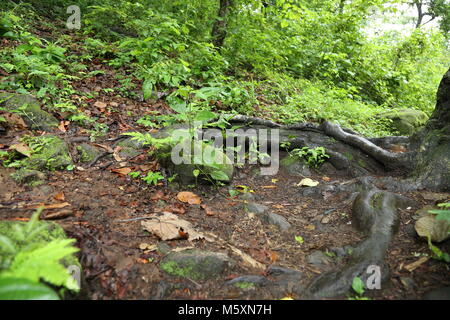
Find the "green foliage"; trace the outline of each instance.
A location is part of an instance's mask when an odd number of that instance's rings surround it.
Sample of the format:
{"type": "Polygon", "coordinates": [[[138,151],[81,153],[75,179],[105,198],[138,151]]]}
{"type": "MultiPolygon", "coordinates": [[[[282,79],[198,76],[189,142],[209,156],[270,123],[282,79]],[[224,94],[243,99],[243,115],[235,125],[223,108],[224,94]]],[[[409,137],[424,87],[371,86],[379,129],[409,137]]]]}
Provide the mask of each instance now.
{"type": "Polygon", "coordinates": [[[164,180],[164,176],[159,172],[148,172],[146,176],[141,178],[143,179],[142,180],[146,182],[146,183],[150,185],[152,184],[156,186],[160,180],[164,180]]]}
{"type": "Polygon", "coordinates": [[[59,300],[59,296],[51,289],[45,285],[37,282],[26,279],[14,278],[7,278],[3,279],[0,279],[0,300],[59,300]]]}
{"type": "Polygon", "coordinates": [[[450,203],[440,203],[442,204],[438,204],[438,207],[444,208],[440,210],[430,210],[427,212],[434,214],[436,214],[436,219],[439,220],[443,220],[450,221],[450,203]]]}
{"type": "Polygon", "coordinates": [[[355,277],[352,282],[352,288],[353,290],[356,294],[356,296],[353,296],[349,297],[349,300],[371,300],[368,298],[363,296],[365,291],[365,286],[363,281],[359,277],[355,277]]]}
{"type": "Polygon", "coordinates": [[[290,153],[291,155],[303,160],[307,163],[307,165],[311,167],[318,168],[321,164],[325,162],[326,158],[329,158],[329,155],[327,155],[324,147],[317,147],[313,149],[311,149],[308,147],[304,147],[300,149],[293,149],[290,153]]]}
{"type": "Polygon", "coordinates": [[[42,210],[38,210],[32,216],[29,222],[25,224],[19,223],[14,224],[10,232],[0,235],[0,294],[11,295],[38,297],[42,295],[48,298],[55,298],[55,295],[50,291],[39,285],[39,281],[44,281],[49,284],[59,287],[64,287],[70,290],[79,291],[78,285],[71,276],[62,261],[67,261],[78,250],[72,246],[75,240],[69,239],[57,238],[52,240],[42,241],[43,233],[48,232],[49,224],[37,221],[42,210]],[[23,281],[25,286],[23,291],[13,285],[15,283],[17,284],[23,281]],[[20,279],[18,283],[14,279],[20,279]]]}
{"type": "Polygon", "coordinates": [[[450,255],[447,253],[442,251],[436,246],[432,244],[430,237],[428,237],[428,245],[433,254],[433,258],[435,259],[449,263],[450,263],[450,255]]]}

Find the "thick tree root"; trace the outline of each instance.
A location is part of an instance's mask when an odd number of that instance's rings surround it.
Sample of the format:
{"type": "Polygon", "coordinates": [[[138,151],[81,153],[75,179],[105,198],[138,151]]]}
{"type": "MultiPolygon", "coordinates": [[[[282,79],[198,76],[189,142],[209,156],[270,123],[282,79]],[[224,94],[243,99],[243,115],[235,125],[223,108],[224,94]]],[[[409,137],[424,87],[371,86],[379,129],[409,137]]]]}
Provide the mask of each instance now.
{"type": "Polygon", "coordinates": [[[325,134],[350,145],[358,148],[382,163],[388,168],[392,169],[403,168],[407,168],[407,155],[400,153],[393,153],[381,148],[368,140],[362,137],[358,136],[354,134],[347,133],[338,125],[327,121],[322,124],[321,128],[325,134]]]}
{"type": "Polygon", "coordinates": [[[354,277],[360,277],[366,285],[368,280],[376,286],[389,279],[389,269],[387,265],[384,261],[387,250],[394,234],[398,231],[399,221],[397,214],[397,209],[406,207],[413,204],[408,199],[392,193],[381,191],[375,188],[360,193],[355,200],[353,206],[353,223],[358,230],[368,235],[368,237],[354,248],[349,263],[338,270],[328,272],[315,279],[307,288],[305,297],[311,299],[337,297],[348,293],[351,287],[354,277]],[[379,275],[379,279],[375,278],[379,275]]]}

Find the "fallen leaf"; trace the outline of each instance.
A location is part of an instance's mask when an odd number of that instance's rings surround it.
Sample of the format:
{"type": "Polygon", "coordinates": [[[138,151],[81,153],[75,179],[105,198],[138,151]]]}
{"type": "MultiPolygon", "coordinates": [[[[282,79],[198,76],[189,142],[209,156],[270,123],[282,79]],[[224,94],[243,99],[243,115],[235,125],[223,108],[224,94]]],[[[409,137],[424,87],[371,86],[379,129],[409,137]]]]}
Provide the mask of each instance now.
{"type": "Polygon", "coordinates": [[[153,218],[153,219],[146,221],[142,221],[141,224],[145,230],[154,234],[164,241],[167,240],[180,239],[180,237],[188,236],[189,241],[201,239],[211,240],[209,238],[193,229],[191,223],[185,220],[181,219],[176,215],[172,213],[168,212],[164,212],[162,216],[153,218]]]}
{"type": "Polygon", "coordinates": [[[191,192],[179,192],[176,198],[182,202],[192,204],[200,204],[201,202],[201,198],[197,195],[191,192]]]}
{"type": "Polygon", "coordinates": [[[96,107],[100,109],[105,109],[107,105],[106,103],[99,101],[97,101],[94,103],[94,107],[96,107]]]}
{"type": "Polygon", "coordinates": [[[119,162],[123,161],[121,157],[120,158],[119,153],[122,149],[122,147],[118,146],[114,149],[113,155],[114,159],[118,162],[119,162]]]}
{"type": "Polygon", "coordinates": [[[19,128],[24,129],[28,127],[22,118],[22,117],[17,114],[11,113],[4,113],[3,116],[9,125],[18,127],[19,128]]]}
{"type": "Polygon", "coordinates": [[[41,219],[47,220],[51,220],[67,218],[67,217],[75,215],[73,210],[66,209],[68,210],[63,210],[52,213],[48,213],[41,219]]]}
{"type": "Polygon", "coordinates": [[[321,180],[327,181],[327,182],[331,181],[331,178],[326,176],[325,176],[321,178],[323,179],[321,180]]]}
{"type": "Polygon", "coordinates": [[[124,176],[130,174],[128,173],[132,172],[132,169],[131,168],[125,167],[126,168],[122,168],[112,169],[111,171],[119,174],[124,176]]]}
{"type": "Polygon", "coordinates": [[[157,249],[157,245],[151,245],[147,243],[143,243],[139,244],[139,249],[143,250],[152,251],[156,251],[157,249]]]}
{"type": "Polygon", "coordinates": [[[64,192],[60,192],[54,196],[54,199],[60,201],[64,201],[65,199],[65,197],[64,192]]]}
{"type": "Polygon", "coordinates": [[[47,205],[43,203],[42,204],[38,204],[27,206],[27,208],[34,209],[36,209],[42,207],[45,209],[59,209],[63,208],[67,206],[70,206],[70,203],[66,202],[62,202],[64,203],[59,203],[51,204],[47,205]]]}
{"type": "Polygon", "coordinates": [[[215,212],[209,208],[206,204],[202,204],[201,207],[201,208],[205,210],[205,213],[209,216],[217,215],[216,214],[216,212],[215,212]]]}
{"type": "Polygon", "coordinates": [[[8,148],[11,150],[14,150],[28,157],[32,156],[31,155],[32,150],[25,144],[23,143],[19,143],[17,144],[12,145],[8,148]]]}
{"type": "Polygon", "coordinates": [[[268,250],[270,251],[267,251],[267,254],[272,264],[273,263],[274,263],[279,260],[279,256],[276,252],[272,251],[268,250]]]}
{"type": "Polygon", "coordinates": [[[70,123],[70,121],[60,121],[60,123],[58,127],[59,130],[63,132],[67,132],[67,128],[70,123]]]}
{"type": "Polygon", "coordinates": [[[309,178],[306,178],[302,180],[295,186],[302,187],[300,186],[314,187],[320,184],[319,183],[318,181],[315,181],[309,178]]]}

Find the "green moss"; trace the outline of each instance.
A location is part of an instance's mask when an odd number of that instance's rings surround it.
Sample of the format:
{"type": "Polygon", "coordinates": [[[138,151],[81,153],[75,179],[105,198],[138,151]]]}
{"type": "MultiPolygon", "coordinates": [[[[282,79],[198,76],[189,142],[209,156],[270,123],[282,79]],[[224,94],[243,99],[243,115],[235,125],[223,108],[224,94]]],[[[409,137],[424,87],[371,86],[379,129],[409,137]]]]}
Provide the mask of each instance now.
{"type": "Polygon", "coordinates": [[[366,164],[362,159],[359,159],[357,162],[359,166],[363,167],[361,168],[366,168],[367,165],[366,164]]]}
{"type": "Polygon", "coordinates": [[[352,161],[354,158],[354,157],[351,153],[347,152],[343,153],[343,154],[348,160],[352,161]]]}
{"type": "Polygon", "coordinates": [[[73,164],[67,144],[61,139],[55,136],[48,135],[46,136],[34,137],[25,140],[33,151],[32,155],[24,164],[28,169],[43,170],[64,170],[73,164]]]}
{"type": "Polygon", "coordinates": [[[234,284],[234,286],[243,290],[246,290],[254,288],[256,286],[252,283],[250,282],[246,282],[244,281],[242,282],[238,282],[234,284]]]}
{"type": "Polygon", "coordinates": [[[206,278],[202,274],[196,271],[195,270],[196,265],[195,261],[187,261],[189,262],[184,261],[183,266],[180,262],[172,261],[168,261],[166,262],[162,262],[160,266],[161,266],[161,269],[170,274],[173,275],[181,277],[186,278],[197,280],[200,280],[206,278]]]}
{"type": "Polygon", "coordinates": [[[40,185],[44,183],[45,177],[46,179],[45,174],[39,171],[23,168],[19,170],[18,170],[12,174],[11,175],[11,176],[17,183],[27,185],[31,187],[39,186],[40,185]]]}
{"type": "Polygon", "coordinates": [[[100,153],[97,149],[87,144],[81,144],[81,145],[76,147],[76,148],[79,153],[80,157],[80,161],[83,163],[91,163],[100,153]]]}

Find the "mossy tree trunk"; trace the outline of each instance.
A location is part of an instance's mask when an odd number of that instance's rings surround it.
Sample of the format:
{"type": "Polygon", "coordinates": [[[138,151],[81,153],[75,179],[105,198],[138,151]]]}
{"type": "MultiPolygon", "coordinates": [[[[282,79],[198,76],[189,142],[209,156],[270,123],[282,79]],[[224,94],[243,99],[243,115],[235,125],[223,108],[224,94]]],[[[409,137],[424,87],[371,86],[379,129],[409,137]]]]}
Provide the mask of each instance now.
{"type": "Polygon", "coordinates": [[[413,176],[423,187],[435,190],[450,191],[450,69],[444,76],[440,84],[437,95],[437,105],[425,128],[411,137],[411,149],[415,151],[416,155],[414,161],[415,166],[413,170],[413,176]]]}

